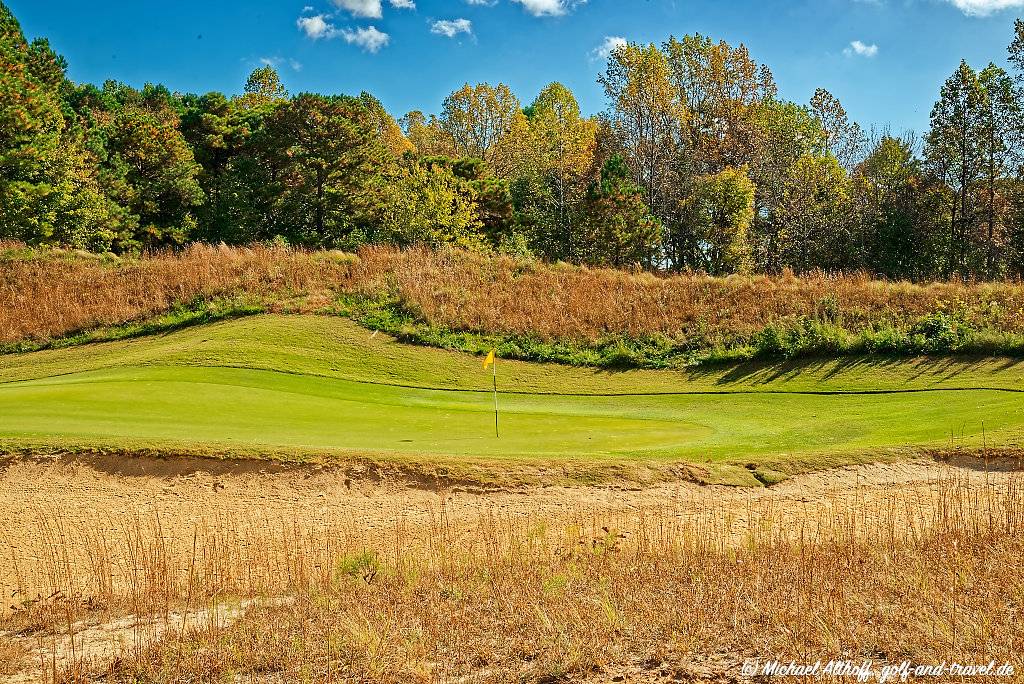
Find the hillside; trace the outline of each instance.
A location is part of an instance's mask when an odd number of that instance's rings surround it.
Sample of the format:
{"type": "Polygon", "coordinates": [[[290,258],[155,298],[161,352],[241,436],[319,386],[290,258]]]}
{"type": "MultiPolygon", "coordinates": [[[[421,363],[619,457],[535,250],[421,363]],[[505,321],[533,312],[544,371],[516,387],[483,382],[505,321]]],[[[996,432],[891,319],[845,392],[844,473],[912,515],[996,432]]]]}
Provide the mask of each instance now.
{"type": "Polygon", "coordinates": [[[498,348],[502,357],[614,369],[684,367],[755,359],[774,360],[802,357],[831,358],[870,355],[886,358],[943,357],[960,354],[1024,357],[1024,287],[1015,282],[975,283],[954,281],[922,284],[873,280],[863,275],[753,276],[656,275],[623,270],[587,268],[460,251],[366,247],[355,253],[194,245],[182,251],[139,258],[98,257],[74,252],[35,250],[11,244],[0,248],[0,351],[19,351],[160,332],[215,319],[264,312],[344,315],[371,329],[390,333],[407,342],[472,352],[498,348]]]}
{"type": "Polygon", "coordinates": [[[1014,448],[1024,423],[1019,411],[1024,366],[999,361],[879,362],[870,359],[737,365],[710,370],[616,372],[499,360],[502,436],[495,439],[490,378],[473,356],[401,344],[338,317],[269,315],[227,321],[152,337],[10,356],[0,372],[0,438],[7,448],[94,448],[222,455],[260,455],[290,460],[364,458],[419,465],[444,463],[449,472],[499,461],[543,468],[560,464],[568,472],[591,477],[604,466],[694,464],[698,478],[751,484],[816,467],[930,449],[981,446],[983,423],[987,448],[1014,448]]]}

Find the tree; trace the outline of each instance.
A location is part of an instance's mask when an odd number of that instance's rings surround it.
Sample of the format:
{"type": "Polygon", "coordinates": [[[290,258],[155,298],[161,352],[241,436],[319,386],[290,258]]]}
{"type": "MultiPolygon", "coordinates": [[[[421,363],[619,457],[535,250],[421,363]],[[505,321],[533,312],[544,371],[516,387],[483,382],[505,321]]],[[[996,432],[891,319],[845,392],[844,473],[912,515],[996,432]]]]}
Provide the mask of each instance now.
{"type": "Polygon", "coordinates": [[[845,172],[833,156],[803,155],[795,164],[787,180],[778,218],[782,233],[780,251],[781,263],[801,274],[816,268],[833,270],[851,267],[849,222],[851,218],[849,208],[849,184],[845,172]]]}
{"type": "Polygon", "coordinates": [[[899,138],[887,135],[881,137],[855,171],[853,178],[853,190],[858,221],[866,242],[864,265],[887,277],[920,280],[937,276],[944,266],[943,255],[949,246],[944,239],[943,221],[944,187],[930,180],[924,173],[921,160],[915,155],[915,141],[910,137],[899,138]]]}
{"type": "Polygon", "coordinates": [[[486,162],[499,178],[513,178],[518,168],[517,150],[518,142],[526,131],[526,121],[518,100],[506,85],[500,84],[496,87],[483,83],[475,86],[465,85],[445,99],[437,125],[450,142],[453,157],[479,158],[486,162]]]}
{"type": "Polygon", "coordinates": [[[846,111],[838,99],[826,90],[819,88],[810,101],[810,111],[821,126],[824,153],[833,155],[845,169],[851,169],[856,165],[858,156],[864,144],[864,133],[858,124],[850,121],[846,111]]]}
{"type": "Polygon", "coordinates": [[[199,214],[200,226],[199,235],[210,241],[238,242],[244,237],[232,220],[229,212],[228,175],[233,161],[244,150],[253,130],[261,126],[267,110],[241,106],[239,101],[230,100],[221,93],[212,92],[202,96],[186,98],[186,111],[181,120],[180,129],[201,169],[197,179],[206,197],[206,201],[199,214]]]}
{"type": "Polygon", "coordinates": [[[770,100],[756,106],[750,114],[757,134],[753,137],[756,152],[748,168],[748,174],[756,187],[754,224],[750,237],[755,268],[767,272],[777,272],[783,268],[787,214],[786,202],[792,195],[791,181],[798,163],[803,159],[820,154],[823,136],[820,125],[807,108],[788,102],[770,100]]]}
{"type": "Polygon", "coordinates": [[[359,96],[359,100],[368,111],[374,125],[376,135],[384,147],[393,157],[397,158],[408,152],[414,151],[414,146],[406,137],[398,123],[387,111],[379,100],[367,92],[362,92],[359,96]]]}
{"type": "Polygon", "coordinates": [[[448,165],[437,163],[420,163],[416,161],[408,161],[397,168],[394,176],[389,179],[370,237],[375,242],[384,242],[405,246],[422,244],[434,247],[449,245],[472,249],[481,249],[485,242],[480,231],[482,224],[477,213],[473,195],[467,188],[465,181],[457,177],[448,165]]]}
{"type": "Polygon", "coordinates": [[[416,110],[407,113],[399,119],[398,123],[406,138],[412,146],[415,153],[424,157],[455,157],[455,152],[454,142],[441,128],[440,122],[435,115],[426,116],[420,111],[416,110]]]}
{"type": "Polygon", "coordinates": [[[26,42],[19,23],[5,3],[0,2],[0,39],[5,47],[10,45],[17,41],[23,46],[26,42]]]}
{"type": "Polygon", "coordinates": [[[129,106],[117,112],[105,131],[107,159],[103,162],[108,191],[115,200],[138,219],[138,230],[129,243],[118,246],[122,249],[137,246],[148,248],[184,243],[191,237],[197,227],[195,211],[205,199],[197,179],[200,169],[189,146],[175,125],[146,109],[129,106]]]}
{"type": "Polygon", "coordinates": [[[99,184],[104,194],[127,214],[109,248],[120,251],[176,245],[198,237],[198,213],[206,198],[199,181],[203,170],[196,162],[192,148],[181,133],[182,114],[188,114],[191,100],[170,92],[166,87],[149,85],[140,90],[109,80],[101,89],[90,85],[65,88],[65,106],[71,121],[71,128],[93,161],[99,184]]]}
{"type": "Polygon", "coordinates": [[[1009,195],[1009,202],[1007,238],[1007,269],[1009,273],[1018,278],[1024,277],[1024,184],[1019,180],[1011,185],[1011,191],[1009,195]]]}
{"type": "Polygon", "coordinates": [[[388,155],[378,136],[374,115],[356,98],[344,96],[328,97],[304,94],[274,109],[260,130],[254,133],[237,165],[238,189],[234,194],[235,220],[251,223],[258,240],[281,235],[293,243],[312,246],[347,247],[361,241],[383,188],[383,177],[388,170],[388,155]]]}
{"type": "Polygon", "coordinates": [[[977,212],[974,190],[981,177],[984,165],[982,113],[985,96],[983,88],[975,71],[965,62],[961,62],[959,68],[944,84],[940,96],[931,113],[931,129],[927,139],[925,154],[929,170],[950,187],[952,204],[949,213],[949,250],[945,276],[966,272],[977,212]]]}
{"type": "Polygon", "coordinates": [[[1009,48],[1009,61],[1017,71],[1017,81],[1024,80],[1024,20],[1018,19],[1015,22],[1015,36],[1009,48]]]}
{"type": "Polygon", "coordinates": [[[777,89],[771,71],[753,60],[745,46],[733,47],[724,41],[716,43],[709,37],[696,34],[684,36],[681,40],[671,37],[663,47],[670,70],[670,80],[676,92],[676,98],[685,110],[686,162],[692,165],[691,174],[696,175],[714,174],[729,167],[738,167],[749,163],[754,152],[755,129],[750,114],[758,105],[775,97],[777,89]]]}
{"type": "Polygon", "coordinates": [[[46,38],[38,38],[28,45],[26,59],[28,70],[43,84],[55,90],[59,89],[64,85],[66,80],[67,62],[63,57],[54,52],[46,38]]]}
{"type": "Polygon", "coordinates": [[[427,161],[433,165],[446,166],[456,178],[463,182],[462,191],[474,204],[476,216],[479,220],[483,237],[495,248],[499,248],[515,237],[515,222],[514,209],[510,189],[507,181],[494,176],[482,160],[471,158],[448,160],[441,158],[433,158],[427,161]]]}
{"type": "Polygon", "coordinates": [[[652,213],[660,218],[667,217],[674,208],[672,200],[673,178],[673,165],[680,151],[681,128],[687,117],[687,112],[672,84],[668,58],[653,44],[645,46],[630,44],[617,47],[610,55],[606,71],[599,80],[610,103],[606,116],[623,159],[630,170],[634,183],[643,190],[645,203],[652,213]]]}
{"type": "Polygon", "coordinates": [[[586,204],[584,226],[581,242],[577,250],[582,260],[588,263],[618,267],[632,264],[651,265],[655,261],[661,242],[661,225],[643,201],[643,191],[631,180],[631,173],[622,156],[614,155],[602,168],[601,179],[591,187],[586,204]]]}
{"type": "Polygon", "coordinates": [[[6,6],[0,2],[0,236],[32,240],[49,232],[42,205],[52,191],[51,165],[57,157],[65,125],[56,88],[34,72],[31,50],[23,35],[19,24],[6,6]]]}
{"type": "Polygon", "coordinates": [[[520,210],[528,214],[534,233],[532,242],[551,258],[573,260],[572,246],[573,221],[584,198],[589,174],[594,164],[597,126],[594,121],[582,117],[578,103],[570,90],[559,83],[552,83],[542,91],[528,109],[529,114],[530,140],[534,146],[530,171],[520,184],[520,210]]]}
{"type": "Polygon", "coordinates": [[[699,268],[712,275],[721,275],[749,270],[751,253],[748,235],[754,215],[755,186],[748,176],[745,168],[738,169],[728,168],[720,172],[700,177],[696,180],[692,193],[688,199],[686,216],[693,225],[695,261],[699,268]]]}
{"type": "Polygon", "coordinates": [[[4,4],[0,2],[0,237],[10,237],[36,244],[49,244],[106,251],[126,232],[130,233],[134,226],[133,218],[105,194],[98,173],[96,156],[87,149],[80,130],[64,119],[59,92],[65,87],[65,61],[42,39],[27,43],[16,20],[4,4]]]}
{"type": "Polygon", "coordinates": [[[63,140],[52,168],[54,180],[49,193],[39,208],[46,225],[45,230],[36,235],[31,241],[99,252],[108,252],[131,244],[138,226],[138,217],[132,214],[129,207],[122,206],[109,196],[98,173],[98,161],[81,143],[77,137],[69,136],[63,140]]]}
{"type": "Polygon", "coordinates": [[[280,104],[288,99],[288,93],[281,82],[279,75],[273,67],[268,65],[256,69],[249,75],[244,89],[244,93],[239,99],[241,106],[248,109],[264,107],[269,105],[280,104]]]}
{"type": "Polygon", "coordinates": [[[991,64],[977,75],[983,96],[980,108],[980,147],[984,188],[982,206],[986,230],[985,273],[988,278],[996,277],[1001,270],[1000,257],[1001,247],[1005,240],[1004,218],[1007,214],[1009,203],[1002,190],[1021,156],[1021,131],[1022,105],[1009,74],[995,64],[991,64]]]}

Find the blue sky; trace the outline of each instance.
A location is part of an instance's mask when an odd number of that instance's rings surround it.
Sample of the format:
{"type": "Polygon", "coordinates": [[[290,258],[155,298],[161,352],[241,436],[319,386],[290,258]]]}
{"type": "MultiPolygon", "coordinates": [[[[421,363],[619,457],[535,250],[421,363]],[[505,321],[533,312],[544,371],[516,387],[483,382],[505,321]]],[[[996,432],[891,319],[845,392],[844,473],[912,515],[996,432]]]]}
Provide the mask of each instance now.
{"type": "Polygon", "coordinates": [[[547,82],[558,80],[572,88],[589,114],[606,106],[596,78],[604,66],[598,52],[609,38],[648,43],[696,32],[748,46],[756,59],[771,66],[785,98],[806,103],[817,86],[829,88],[861,124],[922,131],[941,84],[963,58],[978,67],[993,61],[1004,64],[1015,16],[1024,16],[1024,0],[442,0],[180,0],[173,3],[120,0],[6,0],[30,37],[45,36],[68,58],[72,79],[99,83],[110,77],[138,86],[155,81],[181,92],[239,91],[249,71],[264,61],[276,64],[290,92],[373,93],[397,116],[413,108],[435,112],[446,94],[466,82],[506,82],[527,104],[547,82]]]}

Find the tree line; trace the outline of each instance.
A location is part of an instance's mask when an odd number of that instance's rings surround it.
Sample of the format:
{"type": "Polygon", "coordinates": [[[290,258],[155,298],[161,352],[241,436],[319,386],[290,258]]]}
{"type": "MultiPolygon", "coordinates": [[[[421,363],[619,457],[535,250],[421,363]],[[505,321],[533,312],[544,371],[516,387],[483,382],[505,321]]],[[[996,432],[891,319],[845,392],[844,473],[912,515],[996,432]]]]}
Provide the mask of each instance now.
{"type": "Polygon", "coordinates": [[[599,81],[607,97],[607,109],[597,116],[584,116],[571,90],[554,82],[526,105],[505,85],[467,85],[448,96],[437,114],[410,112],[396,121],[373,95],[288,94],[273,67],[255,69],[240,96],[180,94],[156,84],[137,89],[110,80],[101,87],[69,81],[65,62],[43,38],[28,43],[10,9],[0,4],[0,239],[121,253],[172,247],[196,240],[237,244],[272,240],[300,246],[351,249],[367,243],[450,245],[578,263],[711,273],[862,270],[898,279],[1020,277],[1024,270],[1024,22],[1017,21],[1009,55],[1010,73],[992,63],[977,71],[964,61],[941,88],[926,136],[865,132],[826,89],[819,89],[807,105],[781,100],[771,72],[745,49],[695,34],[656,45],[626,44],[612,51],[599,81]]]}

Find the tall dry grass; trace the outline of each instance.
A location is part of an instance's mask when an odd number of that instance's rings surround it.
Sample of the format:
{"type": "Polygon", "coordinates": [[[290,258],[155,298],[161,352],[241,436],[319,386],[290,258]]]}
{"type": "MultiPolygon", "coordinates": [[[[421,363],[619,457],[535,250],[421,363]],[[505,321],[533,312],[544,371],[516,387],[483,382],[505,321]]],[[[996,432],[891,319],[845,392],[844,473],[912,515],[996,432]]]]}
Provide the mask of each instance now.
{"type": "Polygon", "coordinates": [[[990,322],[1007,331],[1024,331],[1024,285],[1016,282],[918,284],[872,280],[867,275],[749,276],[712,277],[704,275],[677,275],[666,277],[641,272],[523,263],[510,258],[451,251],[410,250],[404,252],[385,247],[370,247],[360,251],[360,261],[354,269],[355,286],[365,293],[391,292],[428,322],[455,329],[532,334],[547,338],[595,339],[608,334],[686,336],[695,334],[748,335],[782,319],[822,314],[839,315],[853,328],[888,321],[902,326],[938,309],[960,309],[969,320],[990,322]]]}
{"type": "Polygon", "coordinates": [[[280,301],[295,295],[309,296],[346,282],[347,268],[328,258],[304,252],[263,247],[235,248],[194,245],[179,253],[159,254],[138,259],[110,260],[79,253],[56,252],[0,261],[0,343],[27,340],[46,340],[86,329],[144,319],[198,299],[245,296],[255,301],[280,301]]]}
{"type": "Polygon", "coordinates": [[[340,254],[254,247],[234,248],[194,245],[178,253],[112,261],[73,253],[36,254],[30,258],[0,258],[0,343],[49,339],[85,329],[141,319],[194,300],[244,296],[270,309],[314,311],[346,292],[393,299],[427,323],[450,329],[490,333],[516,333],[548,339],[594,340],[610,334],[637,336],[660,334],[671,338],[722,339],[747,336],[772,323],[805,316],[839,316],[849,329],[885,323],[903,327],[936,310],[952,310],[978,326],[1008,332],[1024,332],[1024,286],[1016,282],[915,284],[872,280],[863,275],[759,276],[710,277],[698,275],[658,276],[654,274],[532,263],[459,251],[399,250],[388,247],[366,247],[355,258],[340,254]]]}
{"type": "Polygon", "coordinates": [[[906,500],[868,508],[855,500],[802,520],[715,505],[692,509],[664,509],[608,518],[584,517],[569,521],[514,520],[489,511],[468,528],[451,525],[442,495],[429,525],[413,529],[399,521],[388,531],[355,530],[344,521],[303,530],[286,519],[261,521],[257,536],[240,520],[199,520],[186,543],[171,544],[159,520],[145,516],[118,534],[98,525],[63,531],[56,522],[40,530],[51,548],[43,563],[56,593],[4,619],[5,626],[64,643],[62,655],[39,669],[43,681],[190,681],[485,682],[558,682],[628,665],[684,677],[699,673],[733,678],[745,658],[873,660],[880,663],[1009,662],[1023,668],[1024,638],[1019,615],[1024,589],[1019,563],[1024,554],[1024,483],[1015,475],[1006,486],[978,486],[954,477],[939,481],[928,504],[911,506],[906,500]],[[83,614],[157,615],[131,631],[126,643],[100,659],[84,635],[83,614]],[[81,564],[67,552],[79,543],[92,561],[81,564]]]}

